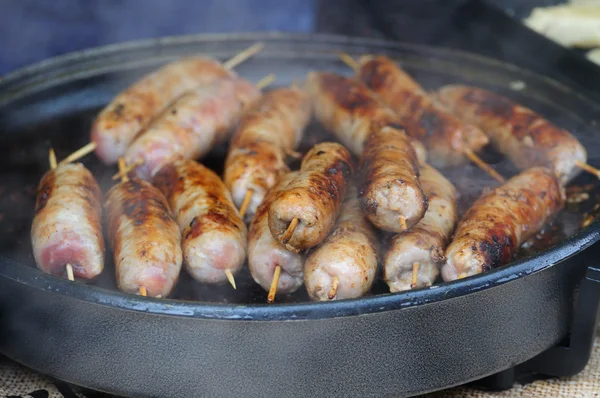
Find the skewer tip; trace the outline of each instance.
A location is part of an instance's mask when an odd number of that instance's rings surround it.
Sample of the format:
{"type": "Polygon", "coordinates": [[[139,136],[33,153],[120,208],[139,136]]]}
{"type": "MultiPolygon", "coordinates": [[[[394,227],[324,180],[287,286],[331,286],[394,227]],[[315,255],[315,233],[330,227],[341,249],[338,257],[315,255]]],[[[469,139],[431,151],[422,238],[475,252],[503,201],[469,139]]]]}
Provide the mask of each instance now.
{"type": "Polygon", "coordinates": [[[253,190],[251,189],[249,189],[246,193],[246,194],[240,208],[239,212],[241,217],[243,218],[246,212],[251,199],[253,194],[253,190]]]}
{"type": "Polygon", "coordinates": [[[118,165],[121,182],[125,182],[129,181],[129,178],[127,174],[128,173],[127,168],[127,166],[123,157],[119,157],[118,160],[118,165]]]}
{"type": "Polygon", "coordinates": [[[261,90],[268,86],[276,80],[276,75],[274,74],[270,74],[259,80],[255,85],[257,89],[261,90]]]}
{"type": "Polygon", "coordinates": [[[72,153],[60,162],[61,164],[64,163],[70,163],[78,160],[82,158],[96,149],[96,143],[92,142],[91,142],[72,153]]]}
{"type": "Polygon", "coordinates": [[[66,268],[68,280],[73,281],[74,281],[74,276],[73,269],[72,265],[68,263],[67,265],[66,263],[66,268]]]}
{"type": "Polygon", "coordinates": [[[268,294],[267,299],[267,303],[271,304],[275,301],[275,297],[278,284],[281,271],[281,266],[277,265],[275,269],[271,285],[268,294]]]}
{"type": "Polygon", "coordinates": [[[408,229],[407,226],[406,221],[406,217],[401,215],[399,217],[400,225],[402,230],[405,231],[408,229]]]}
{"type": "Polygon", "coordinates": [[[292,236],[299,222],[299,218],[293,218],[285,232],[282,240],[284,244],[287,244],[292,236]]]}
{"type": "Polygon", "coordinates": [[[235,290],[237,290],[235,279],[233,274],[232,273],[229,269],[226,269],[224,272],[229,282],[234,289],[235,290]]]}
{"type": "Polygon", "coordinates": [[[328,294],[328,298],[329,300],[333,300],[336,297],[338,288],[339,286],[339,280],[338,276],[334,276],[332,282],[332,286],[328,294]]]}
{"type": "Polygon", "coordinates": [[[258,42],[245,49],[234,56],[230,59],[224,62],[223,65],[225,68],[230,70],[233,69],[240,64],[244,62],[251,57],[259,52],[263,50],[264,46],[265,46],[263,42],[258,42]]]}
{"type": "Polygon", "coordinates": [[[359,65],[356,60],[355,60],[348,54],[344,52],[338,52],[338,55],[341,61],[343,62],[352,69],[356,71],[358,68],[359,70],[359,65]]]}
{"type": "Polygon", "coordinates": [[[49,161],[50,167],[51,169],[55,169],[57,167],[57,163],[56,156],[55,152],[53,148],[50,148],[49,151],[49,161]]]}
{"type": "Polygon", "coordinates": [[[500,183],[504,183],[505,181],[504,177],[502,176],[495,170],[489,165],[485,162],[473,151],[469,148],[465,148],[464,153],[468,158],[480,168],[489,174],[493,178],[500,183]]]}
{"type": "Polygon", "coordinates": [[[413,262],[412,274],[411,285],[411,289],[415,289],[417,287],[418,277],[418,273],[420,264],[416,262],[414,264],[413,262]]]}
{"type": "Polygon", "coordinates": [[[586,163],[576,160],[575,163],[576,166],[600,179],[600,170],[586,163]]]}
{"type": "Polygon", "coordinates": [[[145,287],[144,286],[140,286],[139,289],[139,294],[142,296],[146,297],[147,295],[147,291],[145,287]]]}

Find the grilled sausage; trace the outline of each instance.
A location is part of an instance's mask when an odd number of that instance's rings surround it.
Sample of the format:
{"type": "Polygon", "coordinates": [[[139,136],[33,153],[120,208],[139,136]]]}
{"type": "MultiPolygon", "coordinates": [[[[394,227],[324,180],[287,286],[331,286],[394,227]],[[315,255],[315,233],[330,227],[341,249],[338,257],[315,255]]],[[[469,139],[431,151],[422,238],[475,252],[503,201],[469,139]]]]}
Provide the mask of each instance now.
{"type": "Polygon", "coordinates": [[[304,256],[287,250],[284,246],[274,239],[268,226],[268,213],[271,203],[285,188],[290,181],[297,177],[298,172],[291,172],[281,177],[274,187],[269,190],[257,210],[249,228],[248,249],[248,261],[249,269],[254,280],[265,290],[269,292],[276,266],[282,267],[277,287],[277,292],[285,294],[294,292],[302,285],[304,272],[304,256]]]}
{"type": "MultiPolygon", "coordinates": [[[[331,132],[356,156],[362,155],[365,142],[370,132],[387,125],[398,128],[403,128],[397,115],[374,96],[367,87],[356,80],[326,72],[310,72],[307,77],[306,88],[312,100],[315,116],[324,127],[331,132]]],[[[421,162],[426,162],[425,149],[421,143],[411,138],[413,145],[421,162]]]]}
{"type": "Polygon", "coordinates": [[[305,284],[310,297],[314,300],[322,300],[344,299],[360,297],[369,291],[375,278],[377,269],[377,240],[374,229],[360,210],[356,188],[350,185],[338,220],[330,235],[316,248],[309,255],[306,260],[304,275],[305,284]],[[332,292],[333,281],[336,276],[339,284],[336,289],[332,292]]]}
{"type": "Polygon", "coordinates": [[[146,289],[148,297],[167,297],[177,282],[181,269],[182,257],[180,233],[169,209],[168,203],[159,190],[146,181],[134,178],[128,181],[117,184],[107,193],[105,204],[108,233],[113,250],[118,288],[125,292],[136,293],[141,286],[146,289]]]}
{"type": "Polygon", "coordinates": [[[442,276],[445,281],[449,281],[483,272],[503,265],[510,261],[522,243],[537,233],[564,206],[565,192],[557,177],[549,168],[531,168],[512,178],[504,184],[479,198],[463,217],[459,223],[453,239],[446,251],[447,262],[442,269],[442,276]]]}
{"type": "Polygon", "coordinates": [[[372,133],[367,140],[361,160],[359,196],[363,210],[371,222],[380,229],[391,232],[400,232],[404,230],[401,220],[402,216],[408,228],[416,224],[423,216],[427,208],[427,199],[420,185],[417,156],[404,131],[386,126],[372,133]]]}
{"type": "Polygon", "coordinates": [[[252,190],[252,196],[245,215],[246,219],[251,220],[257,208],[262,201],[268,189],[272,187],[283,174],[287,173],[289,169],[285,161],[287,155],[293,151],[302,139],[303,132],[310,119],[310,105],[307,94],[298,87],[276,89],[267,93],[244,114],[230,145],[225,165],[224,180],[232,195],[234,202],[238,208],[242,205],[247,192],[252,190]]]}
{"type": "Polygon", "coordinates": [[[401,124],[405,125],[413,136],[423,142],[430,152],[429,158],[433,165],[440,167],[457,165],[467,161],[463,151],[468,148],[476,152],[480,150],[488,143],[488,139],[480,129],[472,125],[462,122],[450,113],[440,104],[430,98],[423,88],[389,58],[381,56],[376,57],[364,56],[359,59],[358,78],[400,117],[401,124]]]}
{"type": "Polygon", "coordinates": [[[59,164],[57,168],[48,171],[42,178],[38,188],[35,211],[31,232],[34,258],[40,270],[56,276],[66,276],[66,264],[72,265],[74,277],[90,279],[100,274],[104,267],[104,243],[101,224],[101,191],[94,177],[81,163],[76,164],[59,164]]]}
{"type": "Polygon", "coordinates": [[[122,92],[99,114],[92,127],[91,139],[96,145],[96,155],[107,164],[115,164],[119,156],[123,156],[128,146],[137,134],[171,102],[188,90],[221,79],[233,77],[234,73],[224,68],[222,64],[212,59],[200,57],[190,57],[171,63],[141,79],[122,92]]]}
{"type": "Polygon", "coordinates": [[[245,105],[257,99],[261,93],[249,82],[242,79],[223,79],[196,89],[182,96],[170,106],[144,131],[140,134],[126,151],[125,157],[128,164],[137,164],[140,160],[142,164],[135,168],[138,177],[148,180],[164,165],[176,156],[182,156],[188,159],[196,159],[202,157],[218,144],[226,140],[233,126],[237,124],[245,105]]]}
{"type": "Polygon", "coordinates": [[[504,154],[518,167],[522,169],[538,166],[550,168],[556,173],[563,184],[567,183],[581,171],[576,165],[577,161],[586,163],[587,159],[586,151],[579,141],[568,132],[551,123],[535,112],[499,95],[486,90],[467,86],[452,85],[441,88],[438,93],[439,100],[465,121],[475,124],[484,130],[490,138],[493,145],[504,154]]]}
{"type": "Polygon", "coordinates": [[[212,171],[193,160],[179,158],[161,168],[154,179],[154,183],[166,196],[175,215],[183,236],[182,245],[186,269],[196,280],[206,283],[221,283],[227,281],[225,269],[235,275],[241,268],[246,258],[246,249],[247,229],[232,201],[230,194],[221,179],[212,171]]]}
{"type": "Polygon", "coordinates": [[[428,199],[428,209],[422,219],[412,228],[393,237],[384,260],[384,279],[392,292],[407,290],[411,288],[413,264],[418,263],[417,287],[424,287],[431,286],[439,274],[439,269],[445,260],[444,252],[457,222],[456,188],[443,175],[429,165],[420,165],[420,181],[423,189],[428,199]]]}
{"type": "Polygon", "coordinates": [[[346,148],[337,143],[325,142],[316,145],[304,156],[298,176],[287,185],[285,191],[280,193],[271,204],[269,211],[269,227],[275,239],[284,244],[287,249],[296,253],[315,246],[325,239],[334,225],[340,210],[346,189],[346,185],[353,172],[351,156],[346,148]],[[294,219],[300,221],[288,241],[285,235],[287,228],[294,219]]]}

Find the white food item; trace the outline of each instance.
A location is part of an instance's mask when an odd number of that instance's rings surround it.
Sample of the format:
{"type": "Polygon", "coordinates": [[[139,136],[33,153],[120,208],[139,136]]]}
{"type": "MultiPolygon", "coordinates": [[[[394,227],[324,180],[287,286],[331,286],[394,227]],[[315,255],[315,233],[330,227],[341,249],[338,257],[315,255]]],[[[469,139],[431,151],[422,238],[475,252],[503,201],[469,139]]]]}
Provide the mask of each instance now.
{"type": "Polygon", "coordinates": [[[559,6],[535,8],[530,15],[524,21],[525,25],[539,33],[540,33],[564,46],[590,48],[600,46],[600,1],[597,0],[593,1],[588,0],[584,2],[580,0],[575,4],[571,4],[559,6]]]}

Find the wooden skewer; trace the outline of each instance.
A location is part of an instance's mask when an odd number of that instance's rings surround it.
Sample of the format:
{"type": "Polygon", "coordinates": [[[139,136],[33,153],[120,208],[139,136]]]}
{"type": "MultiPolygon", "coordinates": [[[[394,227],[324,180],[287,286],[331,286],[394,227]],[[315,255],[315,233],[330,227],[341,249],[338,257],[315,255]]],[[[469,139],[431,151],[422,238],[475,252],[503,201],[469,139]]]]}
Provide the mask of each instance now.
{"type": "Polygon", "coordinates": [[[246,212],[251,199],[253,194],[253,190],[251,189],[249,189],[246,194],[242,203],[239,211],[242,218],[243,218],[246,212]]]}
{"type": "Polygon", "coordinates": [[[274,74],[269,74],[257,82],[255,85],[259,90],[261,90],[269,85],[276,80],[276,75],[274,74]]]}
{"type": "Polygon", "coordinates": [[[485,162],[476,154],[469,148],[465,148],[464,153],[470,160],[483,170],[485,171],[498,182],[503,183],[505,182],[505,179],[495,170],[485,162]]]}
{"type": "Polygon", "coordinates": [[[468,276],[467,275],[466,273],[462,273],[458,275],[457,279],[462,279],[468,276]]]}
{"type": "Polygon", "coordinates": [[[126,165],[124,158],[120,157],[118,160],[119,174],[120,172],[121,178],[121,182],[128,182],[129,180],[129,178],[126,171],[127,166],[126,165]]]}
{"type": "Polygon", "coordinates": [[[339,52],[338,54],[340,59],[347,65],[352,69],[356,71],[357,70],[359,69],[359,64],[348,54],[344,52],[339,52]]]}
{"type": "Polygon", "coordinates": [[[292,236],[296,227],[298,226],[299,220],[296,218],[294,218],[290,223],[282,239],[284,243],[287,243],[292,236]]]}
{"type": "Polygon", "coordinates": [[[82,147],[71,154],[60,162],[61,164],[66,163],[70,163],[74,161],[78,160],[90,153],[93,152],[96,148],[96,144],[93,142],[91,142],[82,147]]]}
{"type": "Polygon", "coordinates": [[[281,266],[277,265],[275,269],[271,285],[268,294],[267,299],[267,303],[271,304],[272,303],[274,302],[277,288],[281,271],[281,266]]]}
{"type": "Polygon", "coordinates": [[[226,69],[233,69],[240,64],[259,52],[264,48],[264,43],[260,42],[251,46],[237,54],[227,61],[224,62],[223,65],[226,69]]]}
{"type": "Polygon", "coordinates": [[[590,165],[577,160],[576,162],[575,160],[575,165],[585,171],[596,176],[596,177],[600,179],[600,170],[590,165]]]}
{"type": "Polygon", "coordinates": [[[411,289],[413,289],[417,287],[418,277],[418,273],[420,264],[416,262],[414,264],[413,262],[412,274],[411,285],[411,289]]]}
{"type": "Polygon", "coordinates": [[[299,152],[292,150],[286,150],[285,153],[287,156],[296,159],[300,159],[302,156],[303,155],[299,152]]]}
{"type": "Polygon", "coordinates": [[[70,281],[74,281],[74,276],[73,269],[71,264],[67,263],[66,266],[67,276],[70,281]]]}
{"type": "MultiPolygon", "coordinates": [[[[143,159],[139,159],[134,162],[130,164],[125,166],[124,173],[127,174],[132,171],[135,167],[142,165],[144,163],[143,159]]],[[[121,178],[122,176],[122,171],[120,170],[112,176],[112,180],[116,180],[121,178]]]]}
{"type": "Polygon", "coordinates": [[[406,217],[405,217],[401,215],[399,217],[401,228],[403,230],[407,230],[406,217]]]}
{"type": "Polygon", "coordinates": [[[236,291],[237,289],[236,284],[234,276],[230,270],[228,269],[227,268],[224,272],[229,282],[236,291]]]}
{"type": "Polygon", "coordinates": [[[57,166],[57,162],[55,152],[53,148],[50,148],[49,153],[49,161],[50,167],[51,169],[55,169],[57,166]]]}
{"type": "Polygon", "coordinates": [[[331,289],[328,294],[328,298],[331,300],[332,300],[336,297],[337,293],[337,290],[339,286],[339,280],[338,276],[334,276],[331,289]]]}
{"type": "Polygon", "coordinates": [[[146,297],[147,295],[147,291],[145,287],[140,285],[139,290],[140,295],[146,297]]]}

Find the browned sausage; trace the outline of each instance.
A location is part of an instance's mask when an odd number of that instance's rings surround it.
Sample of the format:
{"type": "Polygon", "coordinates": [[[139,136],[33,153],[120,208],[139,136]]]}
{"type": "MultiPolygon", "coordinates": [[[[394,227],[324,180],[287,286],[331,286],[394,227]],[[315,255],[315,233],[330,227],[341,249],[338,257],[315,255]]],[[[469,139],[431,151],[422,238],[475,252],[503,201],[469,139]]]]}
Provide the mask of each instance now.
{"type": "Polygon", "coordinates": [[[321,300],[344,299],[360,297],[370,290],[376,275],[377,267],[377,240],[374,229],[363,214],[359,206],[356,187],[350,184],[341,212],[336,224],[331,233],[321,244],[310,253],[306,260],[304,278],[307,291],[313,300],[321,300]],[[332,291],[334,278],[337,278],[337,287],[332,291]]]}
{"type": "Polygon", "coordinates": [[[549,168],[531,168],[512,178],[503,185],[484,195],[474,203],[460,221],[453,239],[446,251],[447,262],[442,269],[442,275],[445,281],[449,281],[483,272],[503,265],[511,260],[522,243],[534,235],[564,207],[565,193],[557,177],[549,168]]]}
{"type": "Polygon", "coordinates": [[[159,190],[146,181],[134,178],[128,181],[117,184],[107,193],[105,204],[108,234],[113,250],[117,282],[120,290],[131,293],[137,293],[140,287],[144,287],[150,297],[167,297],[175,286],[181,269],[182,259],[180,232],[171,214],[166,200],[159,190]]]}
{"type": "Polygon", "coordinates": [[[117,96],[98,116],[93,125],[91,133],[91,140],[97,145],[96,154],[103,161],[108,164],[116,163],[117,159],[124,154],[128,146],[141,129],[145,126],[175,99],[187,91],[199,86],[221,79],[229,78],[236,75],[215,60],[202,57],[189,57],[169,64],[139,80],[117,96]]]}
{"type": "Polygon", "coordinates": [[[92,174],[81,163],[76,164],[59,164],[57,168],[48,171],[43,177],[38,187],[35,212],[31,232],[34,257],[38,266],[42,271],[58,276],[65,277],[67,264],[72,265],[74,277],[90,279],[100,274],[104,267],[104,243],[101,224],[101,191],[92,174]]]}
{"type": "Polygon", "coordinates": [[[353,168],[351,156],[347,149],[341,145],[336,143],[327,142],[315,145],[305,156],[302,162],[300,172],[296,178],[291,181],[272,203],[269,210],[269,227],[275,239],[284,244],[287,249],[294,252],[298,252],[315,246],[325,239],[334,225],[340,210],[348,180],[352,176],[353,168]],[[289,225],[296,218],[299,222],[289,240],[285,235],[289,225]]]}
{"type": "MultiPolygon", "coordinates": [[[[403,128],[399,118],[395,113],[381,102],[377,98],[366,86],[353,79],[326,72],[310,72],[307,77],[306,88],[311,97],[315,116],[324,127],[335,135],[357,157],[362,155],[365,142],[370,132],[387,125],[398,128],[403,128]]],[[[426,155],[423,147],[419,142],[412,140],[421,162],[426,162],[426,155]]]]}
{"type": "Polygon", "coordinates": [[[383,56],[374,57],[370,56],[360,57],[357,74],[360,80],[368,87],[388,106],[399,116],[401,121],[414,137],[422,141],[428,149],[430,162],[437,167],[449,166],[464,163],[467,159],[464,154],[464,149],[468,148],[476,152],[480,150],[488,143],[488,139],[480,129],[472,125],[462,122],[445,109],[442,105],[430,98],[423,88],[405,72],[392,60],[383,56]]]}
{"type": "Polygon", "coordinates": [[[444,252],[456,224],[457,219],[456,188],[442,174],[429,165],[422,164],[420,168],[420,181],[428,200],[428,209],[421,221],[409,230],[396,235],[391,242],[384,261],[384,279],[389,286],[391,292],[396,292],[411,289],[413,265],[418,264],[416,287],[422,287],[431,286],[439,274],[439,269],[445,260],[444,252]]]}
{"type": "Polygon", "coordinates": [[[282,267],[277,287],[277,293],[284,294],[294,292],[303,284],[304,254],[290,252],[273,237],[268,225],[268,211],[272,202],[285,188],[290,181],[297,177],[298,172],[290,172],[282,177],[267,193],[263,201],[258,208],[249,228],[248,249],[248,259],[249,269],[254,280],[265,290],[269,292],[276,266],[282,267]]]}
{"type": "Polygon", "coordinates": [[[475,87],[455,85],[442,87],[438,92],[438,99],[461,118],[482,128],[490,138],[494,146],[511,160],[518,168],[525,169],[536,166],[547,167],[553,170],[559,177],[562,183],[566,184],[580,172],[575,162],[587,163],[587,154],[585,149],[577,139],[565,130],[560,128],[533,111],[497,94],[475,87]]]}
{"type": "Polygon", "coordinates": [[[221,179],[211,170],[192,160],[179,158],[161,168],[154,179],[154,183],[166,196],[175,215],[183,237],[182,246],[186,269],[196,280],[206,283],[221,283],[227,281],[226,269],[235,275],[243,266],[246,256],[247,229],[232,201],[230,194],[221,179]]]}
{"type": "Polygon", "coordinates": [[[294,86],[289,88],[281,88],[268,92],[251,107],[243,116],[239,126],[231,142],[225,165],[224,180],[232,195],[235,204],[239,208],[242,204],[247,193],[251,191],[251,199],[245,214],[246,220],[251,220],[253,215],[265,196],[267,190],[273,186],[283,174],[287,173],[289,169],[285,161],[288,154],[294,151],[302,138],[304,130],[310,119],[310,105],[306,92],[294,86]]]}
{"type": "Polygon", "coordinates": [[[384,127],[377,131],[373,132],[367,140],[361,160],[359,197],[361,202],[361,206],[372,223],[379,228],[391,232],[399,232],[416,224],[423,216],[427,208],[427,199],[420,185],[417,156],[405,132],[391,127],[384,127]],[[405,226],[400,218],[404,218],[405,226]]]}

